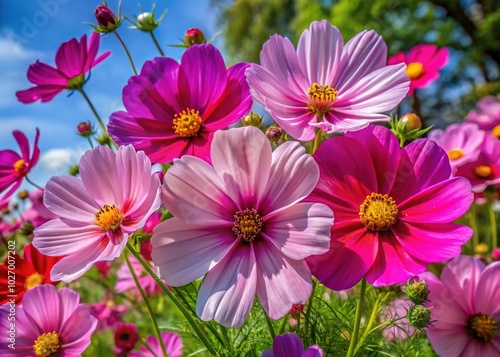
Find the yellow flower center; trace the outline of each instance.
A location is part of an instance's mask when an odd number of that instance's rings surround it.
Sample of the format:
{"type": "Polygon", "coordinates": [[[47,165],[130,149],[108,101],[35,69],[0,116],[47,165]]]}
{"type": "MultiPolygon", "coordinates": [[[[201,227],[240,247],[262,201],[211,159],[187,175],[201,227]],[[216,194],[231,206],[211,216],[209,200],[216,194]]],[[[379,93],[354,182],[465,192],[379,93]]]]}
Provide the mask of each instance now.
{"type": "Polygon", "coordinates": [[[191,137],[197,135],[201,127],[202,122],[202,118],[200,117],[199,112],[192,109],[187,109],[179,113],[174,115],[173,124],[173,129],[175,133],[182,137],[191,137]]]}
{"type": "Polygon", "coordinates": [[[104,231],[115,230],[119,227],[122,221],[123,216],[122,215],[114,204],[110,206],[106,204],[95,214],[96,219],[93,223],[103,228],[104,231]]]}
{"type": "Polygon", "coordinates": [[[386,194],[383,195],[378,193],[372,193],[366,197],[366,198],[360,206],[359,216],[361,221],[365,226],[367,228],[373,231],[386,231],[393,225],[396,223],[398,211],[396,204],[393,198],[386,194]]]}
{"type": "Polygon", "coordinates": [[[457,160],[463,157],[466,154],[460,149],[451,149],[447,154],[451,162],[452,161],[457,160]]]}
{"type": "Polygon", "coordinates": [[[474,339],[480,342],[487,342],[493,338],[498,328],[497,322],[493,318],[491,315],[487,315],[480,313],[473,315],[469,316],[467,323],[467,330],[470,336],[474,339]]]}
{"type": "Polygon", "coordinates": [[[33,346],[34,351],[37,356],[48,357],[55,353],[59,350],[60,346],[60,341],[56,331],[48,333],[44,333],[38,337],[33,346]]]}
{"type": "Polygon", "coordinates": [[[13,164],[13,167],[16,173],[21,174],[23,174],[27,166],[26,162],[22,159],[21,159],[17,161],[13,164]]]}
{"type": "Polygon", "coordinates": [[[488,178],[492,173],[492,168],[486,165],[479,165],[481,166],[477,166],[474,171],[476,175],[482,178],[488,178]]]}
{"type": "Polygon", "coordinates": [[[308,106],[313,113],[323,115],[330,111],[333,103],[336,100],[338,91],[333,88],[330,85],[324,84],[313,83],[311,87],[308,90],[308,94],[310,101],[308,106]]]}
{"type": "Polygon", "coordinates": [[[424,73],[424,69],[422,63],[416,62],[412,62],[407,65],[406,72],[407,75],[411,80],[420,78],[423,74],[424,73]]]}
{"type": "Polygon", "coordinates": [[[500,125],[495,126],[492,130],[492,135],[497,138],[500,139],[500,125]]]}
{"type": "Polygon", "coordinates": [[[233,216],[235,221],[233,226],[232,231],[236,238],[244,242],[250,242],[255,240],[258,236],[262,229],[262,219],[255,209],[245,209],[244,211],[239,211],[233,216]]]}
{"type": "Polygon", "coordinates": [[[84,74],[81,74],[69,79],[68,79],[66,88],[72,90],[70,89],[75,89],[79,88],[85,83],[85,79],[84,74]]]}
{"type": "Polygon", "coordinates": [[[24,286],[26,290],[29,290],[35,287],[43,284],[44,280],[44,276],[36,272],[26,278],[25,281],[24,286]]]}

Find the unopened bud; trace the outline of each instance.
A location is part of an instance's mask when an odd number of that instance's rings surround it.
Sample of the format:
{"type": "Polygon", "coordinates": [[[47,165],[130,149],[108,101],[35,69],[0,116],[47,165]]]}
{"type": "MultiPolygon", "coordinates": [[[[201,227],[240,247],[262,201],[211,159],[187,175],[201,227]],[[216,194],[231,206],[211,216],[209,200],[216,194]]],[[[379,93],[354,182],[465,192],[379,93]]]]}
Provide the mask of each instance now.
{"type": "Polygon", "coordinates": [[[157,26],[158,27],[159,23],[156,23],[155,19],[153,14],[148,12],[144,12],[137,16],[137,28],[141,30],[146,32],[150,32],[154,30],[157,26]]]}
{"type": "Polygon", "coordinates": [[[251,112],[245,116],[244,117],[241,121],[243,126],[253,126],[259,128],[262,126],[263,122],[263,117],[257,113],[251,112]]]}
{"type": "Polygon", "coordinates": [[[423,328],[427,327],[430,323],[430,310],[424,306],[422,305],[413,305],[408,311],[407,317],[409,321],[411,326],[418,328],[423,328]]]}
{"type": "Polygon", "coordinates": [[[109,7],[105,4],[95,7],[94,14],[98,24],[96,25],[91,25],[97,33],[109,33],[115,31],[121,24],[123,17],[119,16],[117,17],[109,7]]]}
{"type": "Polygon", "coordinates": [[[429,291],[427,283],[424,281],[416,281],[410,284],[409,282],[408,282],[406,291],[409,299],[416,305],[419,305],[428,300],[429,291]]]}
{"type": "Polygon", "coordinates": [[[301,313],[304,309],[304,304],[294,304],[289,312],[289,314],[294,315],[296,316],[301,314],[301,313]]]}
{"type": "Polygon", "coordinates": [[[411,132],[415,130],[419,130],[422,128],[422,124],[421,120],[419,116],[413,113],[406,113],[406,114],[402,116],[399,120],[399,125],[401,132],[407,133],[411,132]]]}
{"type": "Polygon", "coordinates": [[[34,226],[32,222],[30,221],[27,221],[23,222],[19,229],[20,233],[27,236],[33,233],[34,229],[34,226]]]}
{"type": "Polygon", "coordinates": [[[198,28],[189,28],[185,33],[184,38],[184,42],[187,47],[188,47],[195,44],[202,44],[206,42],[206,40],[205,36],[202,31],[198,28]]]}
{"type": "Polygon", "coordinates": [[[93,135],[94,133],[94,131],[90,122],[80,122],[77,126],[77,128],[78,134],[82,136],[83,137],[89,137],[93,135]]]}
{"type": "Polygon", "coordinates": [[[284,131],[281,127],[274,125],[272,125],[267,129],[265,134],[271,143],[277,143],[282,137],[284,133],[284,131]]]}
{"type": "Polygon", "coordinates": [[[492,255],[492,259],[495,261],[500,261],[500,248],[495,248],[494,250],[493,248],[492,255]]]}
{"type": "Polygon", "coordinates": [[[70,166],[68,171],[71,176],[75,176],[79,175],[79,165],[73,165],[71,166],[70,166]]]}
{"type": "Polygon", "coordinates": [[[105,134],[97,136],[96,141],[101,145],[107,145],[111,143],[109,135],[105,134]]]}
{"type": "Polygon", "coordinates": [[[18,192],[18,197],[22,200],[23,200],[29,197],[29,195],[28,191],[24,190],[22,190],[18,192]]]}

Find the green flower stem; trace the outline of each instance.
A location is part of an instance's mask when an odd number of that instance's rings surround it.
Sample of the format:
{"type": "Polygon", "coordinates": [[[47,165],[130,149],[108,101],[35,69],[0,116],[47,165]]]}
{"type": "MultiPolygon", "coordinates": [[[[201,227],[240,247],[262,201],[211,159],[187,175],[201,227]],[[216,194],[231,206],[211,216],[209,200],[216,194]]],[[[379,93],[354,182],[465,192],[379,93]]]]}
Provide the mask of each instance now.
{"type": "Polygon", "coordinates": [[[137,71],[133,61],[130,53],[127,47],[121,37],[118,33],[117,31],[113,31],[119,41],[124,49],[131,65],[133,70],[134,74],[137,75],[137,71]]]}
{"type": "Polygon", "coordinates": [[[379,307],[380,309],[381,304],[383,304],[390,294],[388,291],[382,298],[380,298],[380,294],[377,298],[377,299],[374,304],[371,315],[365,330],[358,343],[355,352],[357,352],[371,332],[373,324],[374,324],[379,312],[379,307]]]}
{"type": "Polygon", "coordinates": [[[25,176],[26,181],[32,185],[33,186],[39,189],[43,190],[43,188],[32,181],[27,177],[29,176],[25,176]]]}
{"type": "Polygon", "coordinates": [[[279,330],[279,335],[283,334],[288,321],[289,321],[289,319],[288,314],[284,316],[281,324],[279,330]]]}
{"type": "Polygon", "coordinates": [[[364,277],[361,282],[361,287],[359,299],[356,309],[356,311],[353,331],[350,342],[348,352],[346,357],[353,357],[356,349],[360,326],[361,317],[364,306],[364,300],[366,288],[366,281],[364,277]]]}
{"type": "Polygon", "coordinates": [[[149,302],[148,298],[143,289],[136,275],[127,255],[128,254],[124,254],[125,261],[130,271],[136,285],[139,291],[146,306],[154,328],[156,334],[162,350],[163,355],[167,357],[167,354],[164,342],[162,338],[160,329],[156,320],[151,306],[149,302]]]}
{"type": "Polygon", "coordinates": [[[91,148],[92,148],[93,150],[94,146],[90,137],[87,137],[88,140],[91,148]]]}
{"type": "Polygon", "coordinates": [[[153,32],[154,31],[151,31],[149,32],[155,44],[161,55],[162,56],[164,56],[164,53],[161,48],[153,32]]]}
{"type": "Polygon", "coordinates": [[[322,131],[321,128],[316,128],[316,135],[313,142],[313,146],[311,151],[311,155],[315,153],[315,152],[318,148],[320,146],[321,142],[322,131]]]}
{"type": "Polygon", "coordinates": [[[276,335],[271,321],[269,317],[264,309],[261,305],[265,318],[267,324],[271,337],[271,338],[273,341],[276,335]]]}
{"type": "Polygon", "coordinates": [[[193,329],[197,335],[211,355],[216,355],[216,351],[209,340],[205,334],[199,327],[185,307],[169,289],[161,279],[161,278],[157,276],[150,266],[131,245],[130,242],[127,242],[127,248],[142,265],[145,269],[153,278],[164,292],[174,303],[179,309],[193,329]]]}
{"type": "Polygon", "coordinates": [[[497,248],[497,241],[498,237],[497,228],[496,216],[494,211],[493,208],[493,201],[492,199],[488,199],[487,206],[488,204],[488,211],[490,220],[491,228],[491,252],[492,250],[497,248]]]}
{"type": "Polygon", "coordinates": [[[316,286],[317,285],[315,279],[313,279],[312,282],[312,289],[311,294],[309,300],[307,304],[305,316],[305,330],[307,334],[309,330],[310,320],[310,315],[312,311],[313,302],[314,298],[314,294],[316,286]]]}

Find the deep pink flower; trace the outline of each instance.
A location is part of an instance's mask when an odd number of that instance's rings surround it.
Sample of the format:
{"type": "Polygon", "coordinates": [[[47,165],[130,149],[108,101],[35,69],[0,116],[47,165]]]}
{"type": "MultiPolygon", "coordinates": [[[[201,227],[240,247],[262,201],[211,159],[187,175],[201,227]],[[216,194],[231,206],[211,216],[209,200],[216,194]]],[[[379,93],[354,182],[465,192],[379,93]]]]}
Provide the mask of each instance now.
{"type": "Polygon", "coordinates": [[[323,204],[299,202],[313,190],[319,175],[318,167],[299,142],[285,142],[272,153],[270,143],[262,132],[253,126],[216,132],[211,147],[212,165],[196,157],[184,156],[167,171],[162,189],[162,201],[174,217],[159,224],[154,230],[152,241],[154,262],[160,268],[161,276],[172,286],[184,285],[207,274],[200,288],[197,301],[197,314],[204,320],[214,319],[225,326],[240,327],[250,312],[256,293],[264,309],[271,318],[278,319],[288,313],[293,304],[304,304],[310,296],[312,284],[311,275],[304,258],[313,254],[321,254],[328,249],[333,216],[331,210],[323,204]]]}
{"type": "Polygon", "coordinates": [[[0,151],[0,194],[8,189],[10,189],[0,199],[5,199],[13,194],[20,186],[24,178],[36,164],[38,161],[40,153],[38,142],[40,133],[37,127],[33,148],[33,152],[30,157],[30,144],[25,134],[20,131],[13,131],[13,135],[19,145],[21,151],[21,155],[9,149],[0,151]]]}
{"type": "Polygon", "coordinates": [[[81,159],[79,166],[81,179],[71,176],[53,177],[47,182],[44,201],[46,207],[61,218],[52,220],[35,229],[34,234],[33,245],[45,255],[65,255],[63,259],[55,265],[51,273],[52,279],[69,282],[79,277],[92,267],[95,262],[105,260],[112,260],[120,255],[126,245],[128,236],[143,226],[149,215],[159,207],[159,183],[156,177],[151,171],[151,163],[143,152],[136,152],[131,145],[118,148],[117,154],[107,147],[100,146],[86,152],[81,159]]]}
{"type": "MultiPolygon", "coordinates": [[[[148,297],[156,295],[162,292],[161,288],[151,275],[147,273],[147,272],[139,261],[134,256],[129,256],[129,260],[131,264],[135,274],[138,279],[141,286],[148,297]]],[[[131,289],[137,300],[141,300],[142,298],[131,273],[126,263],[123,263],[117,271],[117,279],[115,285],[115,289],[118,293],[122,293],[131,289]]],[[[152,269],[156,271],[156,266],[151,262],[150,264],[152,269]]]]}
{"type": "Polygon", "coordinates": [[[470,111],[466,117],[466,121],[476,123],[480,129],[493,133],[491,134],[498,139],[500,139],[500,96],[495,97],[489,96],[478,101],[476,110],[470,111]]]}
{"type": "MultiPolygon", "coordinates": [[[[175,333],[166,332],[162,332],[161,334],[165,347],[167,353],[169,357],[178,357],[182,355],[183,344],[179,334],[175,333]]],[[[153,357],[162,356],[163,354],[160,344],[156,336],[148,336],[146,339],[146,345],[149,347],[143,346],[140,347],[140,352],[136,351],[131,351],[129,354],[130,357],[153,357]]]]}
{"type": "Polygon", "coordinates": [[[273,348],[264,351],[261,357],[323,357],[323,352],[318,345],[314,345],[308,348],[304,351],[303,343],[299,336],[293,333],[286,333],[288,334],[279,335],[274,338],[273,343],[273,348]]]}
{"type": "Polygon", "coordinates": [[[55,60],[57,69],[42,62],[38,61],[30,66],[27,74],[28,80],[37,86],[28,89],[16,92],[17,99],[24,103],[31,103],[40,99],[43,102],[48,102],[65,89],[72,90],[79,88],[86,82],[85,74],[102,61],[112,53],[108,51],[96,58],[99,47],[100,35],[94,32],[91,36],[90,42],[87,47],[87,36],[84,34],[79,42],[75,37],[69,41],[62,44],[57,51],[55,60]]]}
{"type": "Polygon", "coordinates": [[[115,326],[121,320],[128,310],[127,306],[122,304],[118,305],[115,304],[114,300],[109,300],[106,302],[100,302],[93,304],[89,305],[90,312],[98,321],[97,327],[97,331],[103,331],[110,328],[115,326]]]}
{"type": "Polygon", "coordinates": [[[167,163],[186,154],[193,155],[208,161],[210,146],[213,134],[216,130],[225,128],[234,123],[251,110],[252,99],[243,73],[249,64],[239,63],[226,69],[222,56],[212,44],[192,45],[183,55],[180,64],[170,58],[159,57],[145,63],[140,74],[131,78],[123,90],[123,100],[126,110],[112,113],[108,127],[111,137],[120,145],[132,144],[137,150],[143,150],[153,163],[167,163]]]}
{"type": "Polygon", "coordinates": [[[473,201],[470,183],[463,177],[450,178],[451,168],[446,154],[433,140],[419,139],[401,149],[396,137],[389,129],[379,126],[372,126],[342,137],[333,137],[324,142],[313,156],[320,168],[320,179],[314,191],[307,200],[327,204],[335,214],[336,222],[332,228],[330,250],[325,254],[306,259],[312,272],[323,284],[334,290],[342,290],[353,286],[364,277],[371,285],[384,286],[405,282],[409,278],[424,271],[430,263],[441,262],[461,254],[461,245],[468,241],[473,231],[468,227],[451,223],[465,213],[473,201]]]}
{"type": "Polygon", "coordinates": [[[296,52],[289,39],[274,34],[264,45],[260,55],[260,65],[252,64],[246,74],[253,98],[264,105],[267,111],[286,132],[297,140],[306,141],[314,139],[316,126],[329,133],[358,130],[367,126],[374,121],[389,121],[390,117],[381,113],[394,109],[404,99],[409,87],[409,79],[405,74],[403,65],[386,66],[387,48],[382,38],[375,31],[363,31],[357,35],[344,45],[340,31],[327,21],[314,22],[301,35],[296,52]]]}
{"type": "Polygon", "coordinates": [[[406,317],[408,311],[413,304],[411,301],[406,300],[398,298],[383,308],[380,314],[380,321],[383,323],[393,320],[397,320],[391,325],[382,330],[382,334],[388,341],[399,340],[403,340],[411,336],[415,333],[415,328],[409,324],[409,321],[406,317]]]}
{"type": "Polygon", "coordinates": [[[443,270],[440,280],[431,273],[420,274],[420,278],[428,283],[430,294],[426,306],[430,307],[432,324],[426,330],[427,336],[435,351],[442,357],[454,357],[458,356],[477,357],[494,357],[500,355],[500,262],[494,262],[486,267],[479,259],[467,256],[459,256],[448,263],[443,270]]]}
{"type": "Polygon", "coordinates": [[[133,324],[118,322],[115,327],[114,336],[115,345],[117,350],[117,355],[125,355],[132,350],[139,339],[139,336],[137,332],[137,328],[135,324],[133,324]]]}
{"type": "Polygon", "coordinates": [[[476,160],[465,164],[458,168],[455,175],[466,177],[471,183],[473,192],[482,192],[489,185],[500,184],[500,141],[492,136],[486,135],[480,149],[480,153],[476,160]]]}
{"type": "Polygon", "coordinates": [[[446,151],[453,171],[465,163],[473,161],[477,159],[481,151],[481,146],[485,136],[485,132],[479,129],[477,125],[472,123],[462,123],[458,124],[452,124],[445,129],[444,131],[440,129],[435,129],[429,132],[428,139],[435,141],[438,145],[446,151]]]}
{"type": "MultiPolygon", "coordinates": [[[[29,290],[23,298],[23,307],[17,306],[15,314],[15,349],[9,348],[5,338],[0,345],[0,353],[3,357],[46,356],[81,356],[82,352],[91,344],[91,336],[96,327],[97,321],[90,313],[88,307],[80,303],[80,296],[73,290],[66,288],[57,291],[53,285],[42,285],[29,290]]],[[[11,306],[7,304],[0,307],[1,331],[8,332],[11,327],[12,320],[8,320],[11,306]]]]}
{"type": "Polygon", "coordinates": [[[434,44],[420,44],[413,47],[408,54],[401,52],[397,53],[389,58],[387,61],[388,64],[406,63],[406,73],[411,81],[410,89],[407,95],[411,95],[415,89],[423,88],[428,86],[439,78],[439,70],[443,68],[448,62],[449,57],[449,53],[448,49],[444,47],[438,49],[434,44]]]}

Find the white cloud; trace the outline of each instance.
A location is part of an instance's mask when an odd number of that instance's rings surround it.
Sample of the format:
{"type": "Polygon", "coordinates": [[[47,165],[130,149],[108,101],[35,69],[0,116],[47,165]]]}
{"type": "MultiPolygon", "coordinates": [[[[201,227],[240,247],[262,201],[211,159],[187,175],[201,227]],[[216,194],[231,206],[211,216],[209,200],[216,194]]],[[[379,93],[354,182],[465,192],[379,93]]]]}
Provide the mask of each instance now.
{"type": "Polygon", "coordinates": [[[8,32],[0,35],[0,61],[7,61],[12,62],[22,60],[32,60],[42,56],[42,53],[35,51],[27,49],[14,39],[13,35],[8,32]]]}
{"type": "Polygon", "coordinates": [[[50,172],[57,173],[67,172],[67,170],[70,166],[75,164],[79,162],[79,160],[83,153],[73,149],[55,148],[57,149],[51,149],[42,154],[40,160],[40,164],[43,165],[46,170],[50,172]]]}

